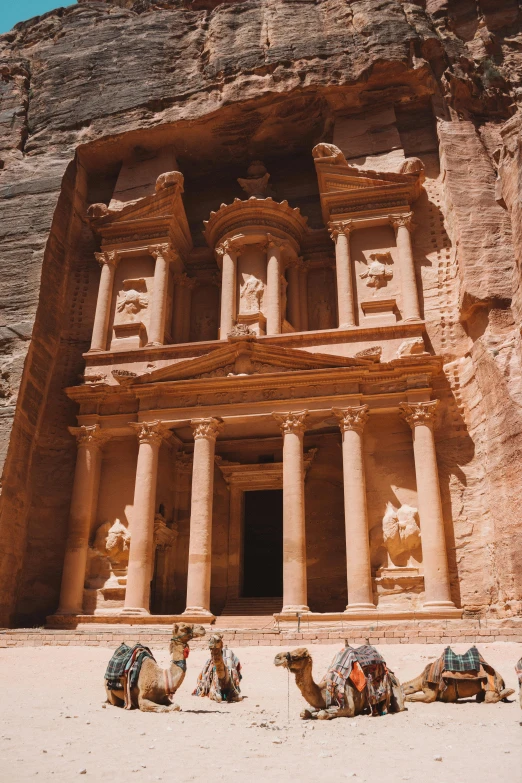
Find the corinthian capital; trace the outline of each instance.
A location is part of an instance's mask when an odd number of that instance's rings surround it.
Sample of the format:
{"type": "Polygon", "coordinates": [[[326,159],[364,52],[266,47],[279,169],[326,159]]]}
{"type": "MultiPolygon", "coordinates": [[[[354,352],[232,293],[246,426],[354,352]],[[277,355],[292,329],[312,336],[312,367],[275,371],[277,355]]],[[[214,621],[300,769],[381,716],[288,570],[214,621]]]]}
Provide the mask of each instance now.
{"type": "Polygon", "coordinates": [[[171,254],[171,249],[169,243],[161,243],[163,244],[152,245],[147,248],[148,252],[153,258],[158,259],[158,257],[169,258],[171,254]]]}
{"type": "Polygon", "coordinates": [[[411,212],[407,213],[389,216],[389,221],[394,228],[405,227],[410,231],[412,231],[414,227],[412,220],[413,216],[411,212]]]}
{"type": "Polygon", "coordinates": [[[116,267],[120,259],[119,253],[116,251],[105,251],[103,252],[95,253],[94,255],[100,266],[106,265],[116,267]]]}
{"type": "Polygon", "coordinates": [[[244,235],[239,235],[229,239],[223,240],[215,249],[216,254],[221,257],[226,254],[230,256],[235,260],[237,255],[241,250],[244,245],[244,235]]]}
{"type": "Polygon", "coordinates": [[[157,420],[149,422],[130,422],[129,426],[135,430],[139,443],[148,443],[154,445],[160,445],[168,430],[165,424],[157,420]]]}
{"type": "Polygon", "coordinates": [[[336,242],[340,234],[348,237],[350,233],[354,230],[354,221],[342,221],[340,222],[331,222],[328,224],[328,228],[330,235],[334,242],[336,242]]]}
{"type": "Polygon", "coordinates": [[[304,434],[306,428],[305,425],[305,421],[308,415],[308,411],[304,410],[305,411],[291,412],[282,414],[278,413],[272,413],[273,417],[279,422],[281,430],[283,434],[304,434]]]}
{"type": "Polygon", "coordinates": [[[194,419],[190,421],[194,434],[194,440],[204,438],[210,440],[215,440],[217,436],[224,428],[224,424],[222,420],[217,418],[203,418],[201,419],[194,419]]]}
{"type": "Polygon", "coordinates": [[[401,418],[404,418],[412,429],[417,426],[424,425],[434,428],[436,410],[439,404],[439,400],[434,400],[429,402],[415,403],[402,403],[399,405],[401,418]]]}
{"type": "Polygon", "coordinates": [[[110,437],[107,433],[103,432],[99,424],[92,425],[84,425],[77,427],[69,427],[69,432],[76,437],[78,448],[83,447],[88,447],[101,448],[110,437]]]}
{"type": "Polygon", "coordinates": [[[367,405],[360,406],[354,406],[341,409],[335,408],[331,410],[339,420],[339,425],[342,433],[352,430],[362,433],[367,420],[369,417],[369,409],[367,405]]]}

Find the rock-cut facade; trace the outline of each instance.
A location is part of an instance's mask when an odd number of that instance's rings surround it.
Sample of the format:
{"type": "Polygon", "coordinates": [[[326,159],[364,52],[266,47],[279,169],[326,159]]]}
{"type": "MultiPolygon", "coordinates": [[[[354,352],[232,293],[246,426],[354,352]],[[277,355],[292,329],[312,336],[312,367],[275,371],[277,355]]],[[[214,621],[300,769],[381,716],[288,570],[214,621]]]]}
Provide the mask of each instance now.
{"type": "Polygon", "coordinates": [[[219,615],[275,614],[281,623],[298,617],[320,622],[517,617],[522,612],[522,504],[521,187],[522,15],[516,0],[421,2],[346,0],[260,2],[81,0],[18,25],[0,38],[0,234],[2,277],[0,324],[0,624],[73,626],[84,623],[170,622],[173,616],[210,623],[219,615]]]}

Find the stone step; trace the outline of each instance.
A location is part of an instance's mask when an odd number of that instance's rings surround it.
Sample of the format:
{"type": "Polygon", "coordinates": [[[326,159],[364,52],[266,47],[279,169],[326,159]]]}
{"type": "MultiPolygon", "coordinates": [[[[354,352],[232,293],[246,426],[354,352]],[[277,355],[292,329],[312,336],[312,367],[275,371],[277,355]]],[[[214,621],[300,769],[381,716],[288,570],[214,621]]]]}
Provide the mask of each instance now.
{"type": "Polygon", "coordinates": [[[276,597],[258,597],[254,598],[240,598],[228,599],[220,616],[251,616],[262,615],[267,616],[272,615],[281,611],[283,603],[282,598],[276,597]]]}

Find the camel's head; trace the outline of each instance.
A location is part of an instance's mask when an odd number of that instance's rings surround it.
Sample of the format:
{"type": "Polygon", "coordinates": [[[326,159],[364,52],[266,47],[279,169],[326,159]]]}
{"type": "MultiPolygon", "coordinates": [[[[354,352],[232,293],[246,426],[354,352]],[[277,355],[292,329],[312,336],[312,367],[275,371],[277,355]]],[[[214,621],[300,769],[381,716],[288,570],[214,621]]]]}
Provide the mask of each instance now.
{"type": "Polygon", "coordinates": [[[204,636],[206,632],[203,626],[182,623],[180,624],[174,624],[172,629],[171,650],[175,645],[180,643],[186,646],[192,638],[204,636]]]}
{"type": "Polygon", "coordinates": [[[311,660],[310,654],[306,648],[299,648],[290,652],[283,652],[279,653],[275,656],[274,663],[275,666],[281,666],[288,669],[293,672],[299,671],[305,664],[311,660]]]}
{"type": "Polygon", "coordinates": [[[221,634],[217,633],[213,633],[208,640],[209,648],[210,650],[217,649],[223,649],[223,638],[221,634]]]}

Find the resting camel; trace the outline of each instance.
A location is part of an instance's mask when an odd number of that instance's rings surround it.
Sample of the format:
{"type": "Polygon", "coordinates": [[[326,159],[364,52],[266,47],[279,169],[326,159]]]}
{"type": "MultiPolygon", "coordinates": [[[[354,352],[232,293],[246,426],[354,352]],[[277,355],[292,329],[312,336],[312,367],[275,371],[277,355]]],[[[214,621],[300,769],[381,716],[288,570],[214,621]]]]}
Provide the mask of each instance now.
{"type": "MultiPolygon", "coordinates": [[[[352,683],[350,679],[346,680],[345,691],[345,707],[326,707],[326,675],[318,685],[314,680],[312,674],[313,661],[311,656],[306,648],[299,648],[291,652],[281,652],[276,655],[274,661],[275,666],[282,666],[295,674],[296,684],[305,699],[314,710],[305,709],[299,714],[302,719],[316,718],[320,720],[327,720],[342,717],[354,717],[368,710],[368,701],[366,689],[361,692],[352,683]]],[[[394,674],[389,672],[392,683],[392,698],[391,711],[397,712],[405,709],[403,696],[400,684],[394,674]]]]}
{"type": "Polygon", "coordinates": [[[198,684],[192,695],[206,696],[215,701],[237,702],[241,700],[239,682],[241,678],[240,672],[241,666],[237,658],[232,651],[227,649],[223,656],[223,638],[221,634],[215,633],[209,637],[209,646],[211,657],[204,666],[198,678],[198,684]]]}
{"type": "Polygon", "coordinates": [[[412,701],[430,703],[437,701],[448,703],[455,703],[460,699],[476,697],[477,702],[495,703],[505,700],[514,693],[514,689],[506,689],[504,680],[496,670],[492,670],[493,674],[494,689],[484,690],[481,679],[446,679],[446,690],[441,690],[440,684],[433,683],[428,681],[432,664],[428,664],[422,673],[418,677],[403,684],[403,689],[405,701],[412,701]]]}
{"type": "MultiPolygon", "coordinates": [[[[181,709],[178,705],[172,702],[171,697],[180,687],[185,677],[186,667],[186,660],[189,650],[188,643],[192,638],[204,636],[206,631],[202,626],[185,624],[174,624],[169,648],[170,656],[170,669],[163,669],[151,658],[147,658],[143,661],[136,686],[131,689],[131,699],[133,707],[137,707],[142,711],[159,713],[177,711],[181,709]]],[[[114,706],[124,707],[124,697],[123,690],[116,690],[108,688],[106,682],[107,701],[114,706]]]]}

